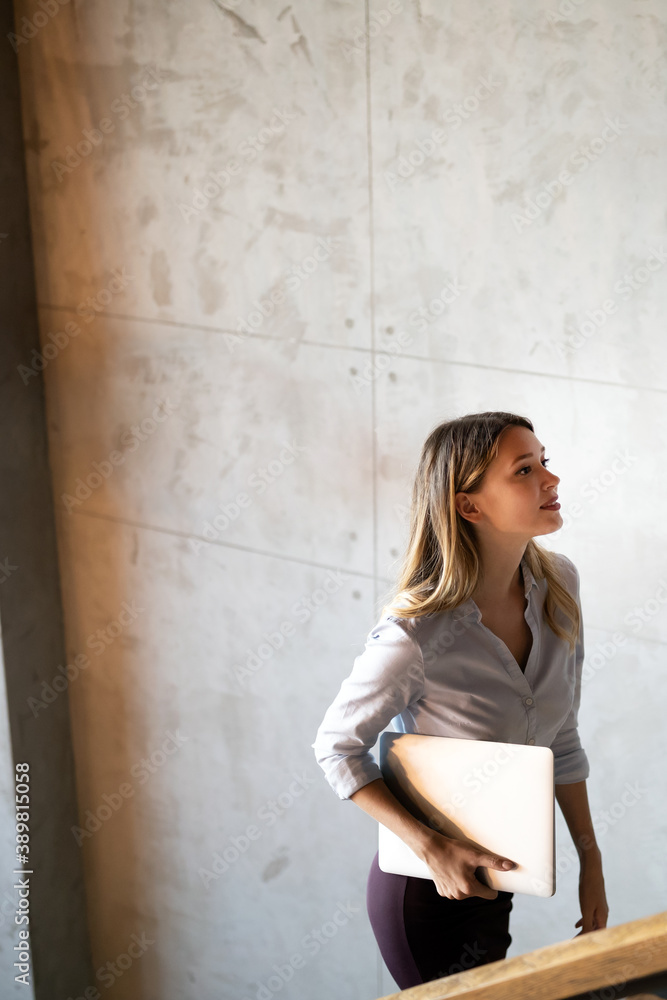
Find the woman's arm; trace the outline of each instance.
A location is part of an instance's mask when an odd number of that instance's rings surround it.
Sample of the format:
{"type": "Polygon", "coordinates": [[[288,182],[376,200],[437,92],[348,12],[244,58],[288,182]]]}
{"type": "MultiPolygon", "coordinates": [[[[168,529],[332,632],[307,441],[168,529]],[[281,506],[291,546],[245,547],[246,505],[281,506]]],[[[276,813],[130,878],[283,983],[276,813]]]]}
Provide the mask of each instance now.
{"type": "Polygon", "coordinates": [[[427,866],[431,872],[438,893],[449,898],[459,899],[475,896],[492,899],[497,897],[497,891],[477,879],[475,873],[478,867],[490,867],[501,871],[516,867],[516,863],[509,859],[489,853],[466,839],[457,840],[444,835],[421,822],[400,803],[383,779],[375,779],[365,784],[349,796],[352,801],[402,839],[427,866]]]}
{"type": "Polygon", "coordinates": [[[581,926],[580,934],[606,927],[609,909],[606,898],[602,866],[601,853],[596,841],[589,806],[585,779],[577,782],[555,785],[555,795],[567,824],[580,860],[579,895],[582,915],[574,926],[581,926]]]}
{"type": "Polygon", "coordinates": [[[601,863],[601,853],[596,841],[588,802],[586,780],[555,785],[555,795],[566,822],[579,856],[581,864],[596,863],[601,863]]]}
{"type": "Polygon", "coordinates": [[[376,779],[364,785],[351,795],[350,799],[376,820],[401,838],[417,856],[423,859],[424,850],[432,839],[432,830],[410,813],[398,800],[383,779],[376,779]]]}
{"type": "Polygon", "coordinates": [[[355,659],[351,673],[344,679],[336,696],[327,709],[318,729],[312,748],[328,782],[341,799],[349,798],[351,793],[375,779],[382,778],[382,771],[372,751],[380,734],[391,721],[422,696],[424,688],[424,665],[420,646],[409,632],[392,619],[384,619],[367,636],[364,649],[355,659]]]}

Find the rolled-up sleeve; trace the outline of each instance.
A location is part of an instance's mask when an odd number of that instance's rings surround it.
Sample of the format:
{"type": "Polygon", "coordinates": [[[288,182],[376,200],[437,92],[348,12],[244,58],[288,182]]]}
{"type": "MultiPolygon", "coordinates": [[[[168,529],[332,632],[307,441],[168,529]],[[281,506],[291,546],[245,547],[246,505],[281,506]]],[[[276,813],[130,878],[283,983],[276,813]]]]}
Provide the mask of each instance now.
{"type": "Polygon", "coordinates": [[[575,684],[573,701],[568,715],[551,745],[554,756],[554,784],[566,784],[585,780],[590,775],[590,765],[585,751],[582,746],[578,730],[578,713],[580,704],[582,672],[584,656],[584,635],[583,616],[580,599],[580,577],[575,565],[568,560],[576,576],[576,600],[579,607],[580,617],[579,631],[575,649],[575,684]]]}
{"type": "Polygon", "coordinates": [[[383,776],[380,767],[370,751],[389,722],[422,696],[424,688],[424,664],[419,644],[396,620],[384,619],[368,635],[363,652],[356,657],[350,675],[342,682],[339,692],[327,710],[312,744],[317,762],[323,769],[326,779],[340,799],[346,799],[366,784],[383,776]]]}

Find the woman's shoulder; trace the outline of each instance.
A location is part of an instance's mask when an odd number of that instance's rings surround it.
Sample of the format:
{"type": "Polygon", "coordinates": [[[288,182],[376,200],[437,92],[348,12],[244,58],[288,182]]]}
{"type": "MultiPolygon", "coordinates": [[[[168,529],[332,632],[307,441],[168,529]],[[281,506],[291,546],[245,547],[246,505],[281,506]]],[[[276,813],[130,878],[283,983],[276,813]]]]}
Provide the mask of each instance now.
{"type": "Polygon", "coordinates": [[[579,572],[574,562],[567,556],[563,553],[555,552],[553,554],[558,564],[562,574],[571,591],[575,592],[579,583],[579,572]]]}
{"type": "Polygon", "coordinates": [[[369,632],[369,636],[373,638],[379,637],[386,638],[399,638],[406,636],[410,638],[414,638],[418,625],[418,619],[414,617],[404,617],[391,613],[386,612],[381,615],[374,626],[369,632]]]}
{"type": "Polygon", "coordinates": [[[409,640],[421,646],[432,634],[434,629],[438,629],[452,617],[457,617],[460,613],[459,609],[440,611],[418,616],[401,616],[394,613],[384,613],[369,634],[370,637],[398,640],[409,640]]]}

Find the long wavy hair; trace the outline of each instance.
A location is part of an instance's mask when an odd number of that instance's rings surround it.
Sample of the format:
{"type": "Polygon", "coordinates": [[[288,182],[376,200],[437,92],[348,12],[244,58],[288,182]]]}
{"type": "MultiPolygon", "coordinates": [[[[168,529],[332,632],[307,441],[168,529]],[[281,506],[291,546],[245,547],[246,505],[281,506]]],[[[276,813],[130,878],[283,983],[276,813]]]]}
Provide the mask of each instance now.
{"type": "MultiPolygon", "coordinates": [[[[481,573],[481,562],[473,525],[459,514],[454,503],[457,492],[474,493],[481,488],[486,470],[498,453],[500,433],[509,425],[523,426],[534,432],[533,423],[526,417],[504,411],[488,411],[482,413],[470,414],[441,423],[432,430],[423,446],[413,484],[408,543],[391,600],[382,608],[382,612],[401,618],[419,617],[455,608],[473,595],[481,573]]],[[[547,589],[543,610],[543,619],[556,635],[569,643],[571,652],[575,648],[580,625],[580,615],[577,603],[566,588],[555,554],[530,538],[523,557],[537,581],[546,577],[547,589]],[[556,619],[560,612],[566,617],[564,625],[556,619]]]]}

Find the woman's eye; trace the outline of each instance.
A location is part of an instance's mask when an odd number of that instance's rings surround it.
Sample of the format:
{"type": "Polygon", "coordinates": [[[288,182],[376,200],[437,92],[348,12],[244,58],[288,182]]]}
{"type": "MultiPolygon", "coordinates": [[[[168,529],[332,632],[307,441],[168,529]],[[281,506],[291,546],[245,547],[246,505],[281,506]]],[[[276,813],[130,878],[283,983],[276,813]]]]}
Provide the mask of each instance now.
{"type": "MultiPolygon", "coordinates": [[[[523,472],[526,469],[530,470],[531,466],[526,466],[521,469],[520,469],[518,474],[523,472]]],[[[542,464],[546,465],[550,460],[550,458],[545,458],[542,460],[542,464]]]]}

